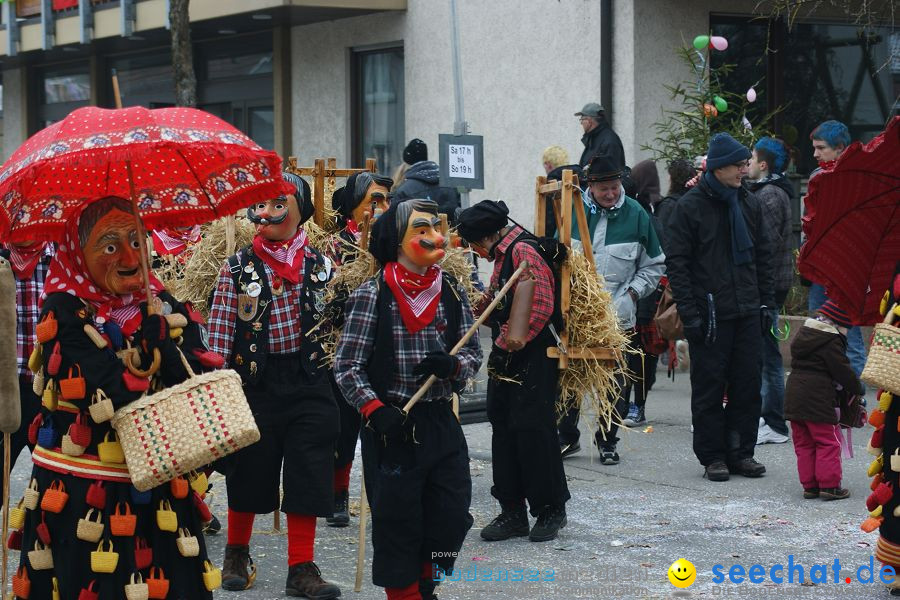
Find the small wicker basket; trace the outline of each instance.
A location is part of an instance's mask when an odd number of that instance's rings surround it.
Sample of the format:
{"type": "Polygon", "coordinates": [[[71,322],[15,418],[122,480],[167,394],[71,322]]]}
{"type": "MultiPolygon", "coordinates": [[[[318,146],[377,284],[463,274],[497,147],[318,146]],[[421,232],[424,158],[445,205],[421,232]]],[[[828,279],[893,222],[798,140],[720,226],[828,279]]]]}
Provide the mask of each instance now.
{"type": "Polygon", "coordinates": [[[141,398],[118,410],[111,422],[118,433],[134,486],[141,491],[145,491],[213,462],[259,440],[259,432],[243,391],[240,377],[235,371],[226,369],[195,375],[182,353],[182,361],[190,376],[182,383],[141,398]]]}
{"type": "Polygon", "coordinates": [[[34,549],[28,552],[28,560],[33,570],[52,570],[54,567],[52,551],[39,540],[35,540],[34,549]]]}
{"type": "Polygon", "coordinates": [[[76,530],[76,535],[78,539],[89,542],[96,543],[99,541],[103,534],[105,526],[102,520],[102,514],[94,508],[90,508],[87,512],[84,518],[79,519],[76,530]],[[96,513],[96,518],[93,517],[96,513]]]}
{"type": "Polygon", "coordinates": [[[875,324],[872,340],[865,367],[862,373],[861,378],[864,382],[895,394],[900,394],[900,328],[886,323],[875,324]]]}

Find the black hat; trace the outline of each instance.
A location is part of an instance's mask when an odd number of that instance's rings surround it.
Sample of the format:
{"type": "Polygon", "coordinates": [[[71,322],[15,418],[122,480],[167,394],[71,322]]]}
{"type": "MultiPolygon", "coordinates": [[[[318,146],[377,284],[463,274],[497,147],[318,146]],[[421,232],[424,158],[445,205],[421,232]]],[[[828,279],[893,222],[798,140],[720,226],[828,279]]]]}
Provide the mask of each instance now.
{"type": "Polygon", "coordinates": [[[458,216],[458,234],[468,242],[477,242],[503,229],[508,223],[509,210],[503,201],[484,200],[471,207],[460,212],[458,216]]]}
{"type": "Polygon", "coordinates": [[[706,167],[707,171],[711,172],[719,168],[750,159],[752,155],[750,150],[727,133],[718,133],[710,138],[708,151],[706,161],[706,167]]]}
{"type": "Polygon", "coordinates": [[[403,152],[403,161],[407,164],[411,165],[421,161],[428,160],[428,154],[427,145],[421,139],[415,138],[408,143],[403,152]]]}
{"type": "Polygon", "coordinates": [[[398,248],[400,243],[399,232],[396,222],[396,213],[398,204],[394,204],[377,219],[372,226],[370,241],[368,249],[378,262],[383,265],[389,262],[396,262],[398,257],[398,248]]]}
{"type": "Polygon", "coordinates": [[[314,205],[311,199],[311,189],[309,185],[303,178],[288,172],[282,172],[283,179],[293,188],[293,194],[297,200],[301,217],[300,224],[304,223],[314,214],[315,210],[314,205]]]}
{"type": "Polygon", "coordinates": [[[586,182],[600,182],[609,181],[622,178],[622,167],[608,155],[596,155],[590,159],[586,169],[586,182]]]}

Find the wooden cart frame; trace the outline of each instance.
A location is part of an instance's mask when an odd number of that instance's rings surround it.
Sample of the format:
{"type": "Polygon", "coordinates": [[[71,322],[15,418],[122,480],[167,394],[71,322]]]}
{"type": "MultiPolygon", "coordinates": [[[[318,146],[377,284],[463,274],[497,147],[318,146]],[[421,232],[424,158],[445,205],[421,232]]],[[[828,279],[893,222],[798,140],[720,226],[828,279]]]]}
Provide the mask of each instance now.
{"type": "Polygon", "coordinates": [[[340,169],[336,167],[336,158],[332,157],[315,159],[313,167],[297,167],[297,157],[289,157],[287,172],[302,176],[306,176],[312,178],[312,193],[315,210],[313,218],[314,223],[320,227],[324,227],[325,203],[324,196],[326,177],[333,189],[337,177],[349,177],[354,174],[362,172],[376,173],[376,158],[367,158],[365,168],[346,168],[340,169]]]}
{"type": "MultiPolygon", "coordinates": [[[[545,176],[537,177],[535,189],[535,219],[534,232],[538,237],[546,235],[547,206],[552,207],[560,242],[572,252],[572,217],[574,212],[583,251],[592,269],[596,269],[590,241],[587,219],[582,201],[574,201],[575,190],[578,189],[578,179],[570,169],[565,169],[561,180],[548,183],[545,176]]],[[[565,262],[562,267],[560,277],[560,307],[565,326],[559,334],[562,350],[558,347],[548,347],[547,352],[548,357],[559,359],[559,369],[567,369],[569,360],[590,358],[614,361],[620,357],[614,349],[595,347],[569,347],[567,329],[570,311],[571,291],[571,268],[569,263],[565,262]]]]}

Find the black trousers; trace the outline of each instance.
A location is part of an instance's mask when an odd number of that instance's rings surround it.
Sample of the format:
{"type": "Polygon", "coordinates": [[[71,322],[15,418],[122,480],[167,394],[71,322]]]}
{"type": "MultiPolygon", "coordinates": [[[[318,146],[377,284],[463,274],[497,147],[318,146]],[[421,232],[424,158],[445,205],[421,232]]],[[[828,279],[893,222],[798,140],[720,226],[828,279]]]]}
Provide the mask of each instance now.
{"type": "Polygon", "coordinates": [[[759,315],[717,322],[717,339],[710,345],[690,343],[691,369],[691,405],[694,430],[693,447],[695,454],[702,465],[707,466],[716,461],[736,462],[745,458],[753,457],[757,436],[761,405],[760,387],[761,383],[761,336],[759,315]],[[722,402],[727,391],[728,401],[723,409],[722,402]]]}
{"type": "Polygon", "coordinates": [[[471,483],[467,445],[460,424],[453,414],[450,401],[420,402],[410,410],[409,419],[412,423],[409,436],[401,440],[385,440],[368,428],[363,428],[361,433],[365,483],[372,514],[373,569],[372,582],[379,587],[405,587],[419,581],[425,564],[436,564],[446,572],[452,571],[455,559],[473,522],[469,510],[471,502],[471,483]]]}
{"type": "MultiPolygon", "coordinates": [[[[19,377],[19,389],[21,413],[21,423],[19,429],[10,436],[11,469],[13,468],[18,457],[21,452],[26,446],[32,448],[27,439],[27,431],[30,424],[40,411],[41,405],[41,399],[35,395],[32,389],[32,382],[21,375],[19,377]]],[[[3,436],[0,436],[0,456],[2,456],[3,444],[3,436]]],[[[2,475],[0,475],[0,483],[2,483],[2,475]]]]}
{"type": "Polygon", "coordinates": [[[337,403],[340,421],[340,431],[335,444],[335,469],[345,466],[353,462],[357,443],[360,434],[361,418],[359,411],[345,400],[334,379],[333,373],[329,370],[329,378],[336,403],[337,403]]]}
{"type": "MultiPolygon", "coordinates": [[[[615,404],[611,422],[608,426],[600,421],[595,437],[599,448],[605,448],[614,449],[619,439],[617,435],[619,424],[628,414],[631,391],[635,387],[635,401],[638,406],[644,406],[646,399],[646,389],[641,381],[636,381],[630,376],[622,374],[616,376],[618,391],[610,396],[609,400],[615,404]],[[640,396],[638,391],[635,385],[641,385],[640,396]]],[[[574,443],[580,439],[580,432],[577,425],[580,417],[580,411],[576,408],[570,408],[562,417],[558,426],[558,440],[560,444],[569,444],[574,443]]],[[[642,357],[638,354],[629,354],[627,358],[627,367],[632,375],[643,376],[644,367],[641,362],[642,357]]],[[[634,329],[625,332],[629,339],[629,343],[636,344],[639,338],[634,329]]]]}
{"type": "Polygon", "coordinates": [[[494,346],[489,359],[489,377],[487,395],[487,414],[492,427],[492,458],[493,478],[492,495],[503,505],[520,505],[527,500],[531,514],[537,516],[544,507],[564,504],[570,499],[556,432],[555,400],[558,395],[558,361],[546,356],[546,348],[554,343],[546,330],[521,350],[511,353],[494,346]],[[513,380],[500,379],[496,375],[513,380]]]}
{"type": "Polygon", "coordinates": [[[331,516],[333,512],[334,445],[338,435],[339,423],[338,410],[327,378],[324,374],[313,381],[303,372],[298,354],[268,356],[265,371],[257,386],[244,388],[261,434],[260,440],[225,459],[225,471],[229,508],[237,511],[265,514],[281,508],[282,512],[318,516],[331,516]],[[284,497],[280,498],[280,483],[283,477],[284,497]]]}

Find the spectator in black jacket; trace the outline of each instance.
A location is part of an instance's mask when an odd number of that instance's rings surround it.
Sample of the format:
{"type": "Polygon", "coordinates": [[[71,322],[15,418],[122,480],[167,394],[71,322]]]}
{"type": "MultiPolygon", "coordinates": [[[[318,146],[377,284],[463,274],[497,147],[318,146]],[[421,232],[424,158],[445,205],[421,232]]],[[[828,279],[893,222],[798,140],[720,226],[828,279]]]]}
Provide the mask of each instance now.
{"type": "Polygon", "coordinates": [[[626,164],[624,150],[619,137],[611,127],[607,121],[603,107],[597,103],[588,103],[580,111],[575,113],[583,128],[584,134],[581,140],[585,148],[578,163],[583,167],[588,164],[593,157],[599,155],[609,156],[623,169],[626,164]]]}
{"type": "Polygon", "coordinates": [[[404,163],[411,165],[405,172],[403,181],[393,191],[391,197],[391,205],[410,199],[424,199],[431,200],[437,203],[439,212],[447,215],[451,225],[455,223],[456,213],[461,206],[461,199],[457,189],[439,186],[439,167],[437,163],[428,160],[427,146],[422,140],[415,138],[409,142],[403,153],[404,163]]]}
{"type": "Polygon", "coordinates": [[[775,303],[771,245],[763,226],[762,203],[741,184],[748,171],[751,152],[725,132],[711,137],[705,172],[697,185],[684,194],[677,203],[667,231],[666,263],[670,286],[690,345],[692,397],[693,449],[711,482],[729,480],[729,473],[738,473],[747,477],[759,477],[765,473],[765,467],[753,458],[760,414],[761,354],[761,331],[770,331],[770,309],[775,303]],[[724,408],[722,403],[727,391],[728,402],[724,408]]]}
{"type": "Polygon", "coordinates": [[[763,225],[772,244],[775,293],[775,304],[772,308],[770,319],[776,326],[772,331],[763,332],[762,377],[762,407],[757,444],[774,443],[784,443],[788,441],[788,429],[784,416],[784,399],[785,391],[783,361],[776,336],[778,317],[793,281],[794,269],[791,199],[794,195],[794,189],[784,173],[790,161],[789,151],[781,141],[768,137],[763,137],[754,145],[749,172],[749,188],[759,199],[763,207],[763,225]]]}

